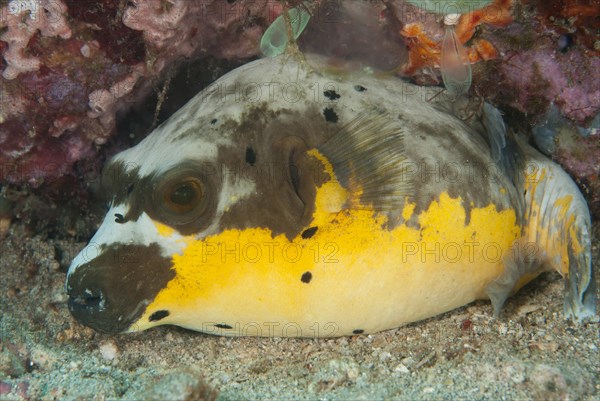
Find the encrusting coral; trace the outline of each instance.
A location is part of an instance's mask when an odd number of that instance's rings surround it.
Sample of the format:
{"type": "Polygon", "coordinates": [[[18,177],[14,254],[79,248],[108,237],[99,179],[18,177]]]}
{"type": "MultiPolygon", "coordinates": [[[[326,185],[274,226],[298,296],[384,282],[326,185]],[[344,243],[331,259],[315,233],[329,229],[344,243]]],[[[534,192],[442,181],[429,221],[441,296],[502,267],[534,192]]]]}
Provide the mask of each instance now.
{"type": "MultiPolygon", "coordinates": [[[[117,116],[144,100],[164,78],[176,71],[181,62],[205,59],[242,60],[260,55],[261,36],[284,9],[307,5],[313,14],[298,43],[325,48],[332,59],[349,60],[361,68],[391,72],[421,84],[440,85],[441,47],[446,32],[442,19],[445,14],[420,9],[410,0],[385,0],[368,2],[312,0],[240,0],[234,1],[212,0],[103,0],[93,1],[39,0],[3,0],[0,12],[0,184],[23,183],[36,187],[88,168],[89,163],[101,166],[106,154],[98,148],[116,133],[117,116]]],[[[481,8],[463,11],[454,30],[458,43],[464,47],[472,70],[471,93],[476,93],[511,115],[520,114],[524,132],[539,123],[552,104],[564,118],[587,130],[600,112],[600,41],[595,33],[599,28],[600,3],[593,0],[546,1],[536,0],[494,0],[481,8]]],[[[571,169],[575,177],[590,181],[584,169],[571,169]]],[[[563,153],[560,160],[565,165],[580,166],[569,161],[573,153],[563,153]]],[[[585,139],[586,143],[598,143],[597,129],[585,139]]],[[[590,153],[593,145],[580,150],[590,153]]]]}
{"type": "Polygon", "coordinates": [[[9,46],[4,53],[4,59],[7,64],[2,74],[5,79],[15,79],[20,73],[30,71],[38,71],[41,63],[38,57],[25,55],[25,50],[31,38],[39,31],[42,37],[59,37],[63,39],[68,39],[72,36],[72,32],[67,23],[65,16],[66,6],[61,0],[12,0],[0,10],[0,28],[6,28],[6,32],[0,36],[0,40],[7,42],[9,46]]]}
{"type": "MultiPolygon", "coordinates": [[[[476,29],[479,25],[484,24],[501,27],[508,25],[513,21],[510,9],[512,0],[496,0],[490,4],[480,9],[474,10],[461,14],[455,29],[456,34],[459,40],[463,45],[470,41],[467,51],[469,61],[473,63],[484,60],[489,60],[497,58],[497,52],[493,45],[487,40],[473,37],[476,29]]],[[[441,38],[431,38],[421,22],[411,22],[404,25],[400,33],[405,39],[409,54],[408,62],[401,69],[401,73],[405,75],[414,75],[419,69],[428,68],[439,68],[441,60],[441,38]]]]}
{"type": "Polygon", "coordinates": [[[117,114],[142,101],[169,70],[174,70],[182,60],[194,60],[210,56],[225,59],[243,59],[257,55],[261,34],[280,11],[282,5],[265,0],[240,0],[235,2],[171,0],[122,1],[110,0],[64,2],[60,0],[12,0],[2,4],[0,26],[3,31],[0,41],[0,90],[0,183],[27,183],[35,187],[73,172],[75,163],[102,159],[95,146],[105,143],[115,132],[117,114]]]}

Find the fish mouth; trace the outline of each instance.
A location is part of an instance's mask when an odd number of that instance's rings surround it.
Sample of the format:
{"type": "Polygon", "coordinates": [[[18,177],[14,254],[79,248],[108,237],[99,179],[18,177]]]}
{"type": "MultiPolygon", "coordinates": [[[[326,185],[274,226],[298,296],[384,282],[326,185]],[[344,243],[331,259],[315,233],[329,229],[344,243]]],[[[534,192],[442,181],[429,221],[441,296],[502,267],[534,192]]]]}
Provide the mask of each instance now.
{"type": "Polygon", "coordinates": [[[85,312],[88,313],[94,311],[100,311],[105,309],[106,302],[104,294],[100,292],[97,294],[69,295],[68,303],[68,307],[72,314],[73,313],[85,312]]]}
{"type": "Polygon", "coordinates": [[[115,318],[115,309],[111,308],[104,291],[95,286],[93,289],[77,290],[70,289],[68,293],[69,297],[67,303],[70,312],[76,320],[82,324],[102,333],[115,334],[123,331],[129,326],[129,322],[122,322],[115,318]]]}
{"type": "Polygon", "coordinates": [[[115,334],[127,331],[143,314],[147,306],[175,275],[169,258],[162,257],[157,243],[148,246],[130,245],[121,245],[109,247],[95,258],[79,266],[67,277],[66,290],[68,297],[67,306],[73,317],[80,323],[102,333],[115,334]]]}
{"type": "Polygon", "coordinates": [[[131,297],[123,296],[117,296],[112,298],[105,296],[106,292],[102,291],[98,286],[93,289],[86,289],[83,291],[75,291],[71,290],[68,294],[69,297],[67,302],[68,308],[73,317],[80,323],[101,333],[110,334],[115,334],[126,332],[137,319],[143,314],[147,302],[141,301],[134,301],[131,297]]]}

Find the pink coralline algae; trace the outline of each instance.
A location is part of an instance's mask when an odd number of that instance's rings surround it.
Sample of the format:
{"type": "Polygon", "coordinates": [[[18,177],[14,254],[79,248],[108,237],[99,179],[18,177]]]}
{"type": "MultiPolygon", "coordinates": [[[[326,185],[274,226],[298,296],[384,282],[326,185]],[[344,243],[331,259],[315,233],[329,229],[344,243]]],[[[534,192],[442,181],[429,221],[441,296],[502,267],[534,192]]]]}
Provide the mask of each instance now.
{"type": "MultiPolygon", "coordinates": [[[[584,195],[588,201],[591,213],[594,218],[600,218],[600,134],[595,134],[588,137],[582,138],[575,136],[571,138],[571,141],[564,141],[558,143],[558,148],[554,155],[555,160],[563,166],[565,170],[575,177],[584,195]]],[[[560,141],[562,137],[556,138],[560,141]]]]}
{"type": "Polygon", "coordinates": [[[132,49],[119,49],[117,45],[109,52],[99,49],[100,43],[95,37],[112,37],[101,31],[109,27],[93,22],[94,13],[89,13],[88,2],[70,3],[70,9],[61,1],[34,0],[28,1],[13,0],[2,8],[2,21],[5,31],[0,40],[2,78],[0,78],[0,182],[26,182],[34,186],[69,173],[74,162],[94,156],[93,143],[105,141],[111,132],[94,119],[87,116],[89,93],[99,88],[121,80],[130,74],[131,66],[121,61],[121,57],[132,63],[142,62],[143,51],[134,49],[144,44],[140,39],[136,44],[134,35],[123,34],[123,38],[131,40],[132,49]]]}
{"type": "Polygon", "coordinates": [[[12,0],[2,2],[0,25],[3,33],[0,37],[0,164],[0,183],[26,183],[36,186],[73,172],[75,163],[100,159],[96,146],[106,142],[115,132],[117,114],[144,99],[160,79],[183,59],[194,60],[209,56],[228,59],[242,59],[258,55],[261,34],[282,9],[279,1],[257,0],[224,1],[220,0],[134,0],[127,2],[117,0],[81,1],[51,0],[12,0]]]}
{"type": "MultiPolygon", "coordinates": [[[[73,172],[78,162],[101,161],[102,156],[97,147],[105,143],[115,132],[117,116],[147,97],[153,88],[184,60],[197,60],[210,56],[221,59],[238,60],[258,56],[260,39],[264,31],[281,12],[282,2],[275,0],[104,0],[92,1],[42,0],[0,0],[2,5],[0,20],[0,168],[0,183],[26,183],[36,186],[73,172]]],[[[468,22],[462,42],[471,51],[473,66],[472,94],[478,94],[503,110],[516,110],[525,116],[526,125],[534,126],[554,103],[562,115],[578,125],[586,127],[599,111],[600,95],[598,41],[593,42],[586,26],[578,24],[572,9],[562,18],[565,7],[542,6],[543,2],[531,1],[527,3],[497,0],[492,4],[502,10],[502,21],[488,21],[477,13],[464,14],[462,20],[468,22]],[[561,35],[570,32],[569,40],[560,42],[561,35]]],[[[318,35],[313,42],[327,47],[332,56],[354,54],[367,64],[371,60],[386,60],[386,69],[422,84],[440,84],[439,69],[435,57],[419,58],[436,53],[421,48],[428,43],[435,51],[445,31],[440,16],[422,11],[402,0],[384,0],[380,2],[294,1],[285,2],[291,7],[304,3],[317,6],[305,34],[309,38],[311,29],[318,35]],[[363,18],[352,26],[339,15],[344,8],[348,18],[356,14],[363,18]],[[407,36],[411,28],[417,27],[419,35],[407,36]],[[398,64],[388,66],[390,60],[398,64]]],[[[582,0],[576,2],[587,21],[594,22],[600,5],[582,0]]]]}
{"type": "Polygon", "coordinates": [[[577,123],[583,125],[588,120],[594,117],[600,110],[600,59],[584,57],[582,52],[576,50],[563,54],[552,48],[541,48],[518,54],[511,58],[510,62],[503,65],[504,72],[510,79],[509,85],[522,90],[516,92],[516,97],[511,105],[523,112],[527,113],[532,102],[537,102],[541,99],[554,102],[560,109],[564,116],[577,123]]]}
{"type": "Polygon", "coordinates": [[[566,46],[563,40],[564,36],[559,29],[548,26],[534,19],[526,20],[522,15],[518,22],[503,30],[492,31],[485,34],[500,51],[502,58],[479,69],[474,78],[474,84],[480,93],[497,104],[513,108],[529,116],[533,125],[549,110],[551,104],[555,105],[563,116],[580,126],[587,126],[600,111],[600,76],[597,72],[600,68],[600,59],[596,50],[588,48],[583,43],[571,42],[566,46]]]}
{"type": "MultiPolygon", "coordinates": [[[[123,15],[123,24],[133,30],[142,31],[147,46],[155,53],[167,59],[171,56],[191,57],[206,54],[229,59],[234,58],[239,59],[258,55],[258,44],[265,29],[281,11],[280,1],[256,0],[225,1],[213,0],[133,0],[128,3],[123,15]]],[[[154,68],[161,69],[165,60],[161,60],[154,68]]]]}
{"type": "Polygon", "coordinates": [[[21,72],[36,71],[40,68],[40,61],[37,57],[24,55],[25,50],[31,38],[39,32],[44,37],[59,37],[63,39],[69,39],[72,33],[66,21],[64,13],[66,7],[61,0],[12,0],[0,10],[0,28],[7,28],[6,32],[0,36],[0,40],[7,42],[9,46],[4,53],[4,59],[7,64],[2,74],[5,79],[15,79],[21,72]]]}

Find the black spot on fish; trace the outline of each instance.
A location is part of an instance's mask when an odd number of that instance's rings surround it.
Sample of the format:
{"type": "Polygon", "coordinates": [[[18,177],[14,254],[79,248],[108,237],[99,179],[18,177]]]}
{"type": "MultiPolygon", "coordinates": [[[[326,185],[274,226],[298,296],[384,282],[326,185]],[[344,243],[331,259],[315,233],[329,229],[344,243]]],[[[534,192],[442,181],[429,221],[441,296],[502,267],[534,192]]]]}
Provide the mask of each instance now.
{"type": "Polygon", "coordinates": [[[119,224],[124,224],[126,222],[125,218],[122,214],[116,213],[115,214],[115,222],[119,224]]]}
{"type": "Polygon", "coordinates": [[[160,310],[153,313],[152,314],[149,318],[149,321],[158,321],[168,316],[169,316],[170,312],[167,310],[160,310]]]}
{"type": "Polygon", "coordinates": [[[219,121],[215,118],[213,118],[210,122],[211,125],[213,125],[217,123],[219,121]]]}
{"type": "Polygon", "coordinates": [[[253,148],[251,147],[247,147],[246,149],[245,158],[246,162],[251,166],[255,166],[254,165],[256,161],[256,154],[253,148]]]}
{"type": "Polygon", "coordinates": [[[316,232],[318,229],[318,227],[316,225],[315,227],[311,227],[307,229],[302,232],[301,237],[304,239],[308,239],[312,237],[316,232]]]}
{"type": "Polygon", "coordinates": [[[312,273],[310,272],[305,272],[301,277],[301,281],[308,284],[312,279],[312,273]]]}
{"type": "Polygon", "coordinates": [[[368,89],[361,85],[355,85],[354,88],[357,92],[363,92],[367,90],[368,89]]]}
{"type": "Polygon", "coordinates": [[[364,333],[364,330],[362,329],[355,329],[354,331],[353,329],[353,334],[358,334],[356,335],[364,333]]]}
{"type": "Polygon", "coordinates": [[[222,329],[232,329],[233,327],[229,325],[225,324],[216,324],[215,327],[222,329]]]}
{"type": "Polygon", "coordinates": [[[128,185],[127,190],[127,194],[128,196],[132,193],[134,188],[134,184],[132,183],[128,185]]]}
{"type": "Polygon", "coordinates": [[[334,90],[328,90],[324,91],[324,96],[333,101],[334,100],[339,99],[341,96],[334,90]]]}
{"type": "Polygon", "coordinates": [[[328,107],[323,110],[323,114],[327,122],[330,122],[335,123],[339,120],[338,116],[333,109],[333,108],[328,107]]]}

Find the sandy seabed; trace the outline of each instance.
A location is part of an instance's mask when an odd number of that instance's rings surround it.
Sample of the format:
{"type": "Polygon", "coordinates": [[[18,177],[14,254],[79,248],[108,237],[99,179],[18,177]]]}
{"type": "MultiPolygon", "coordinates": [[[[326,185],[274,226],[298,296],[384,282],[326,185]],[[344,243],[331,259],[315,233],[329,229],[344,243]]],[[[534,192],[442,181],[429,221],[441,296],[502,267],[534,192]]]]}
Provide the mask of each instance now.
{"type": "MultiPolygon", "coordinates": [[[[490,302],[479,301],[445,314],[400,328],[376,334],[333,339],[231,338],[211,336],[174,327],[161,327],[135,334],[110,336],[97,333],[76,323],[68,312],[64,290],[65,272],[71,257],[86,243],[52,238],[45,232],[31,233],[22,222],[11,226],[1,243],[0,318],[0,400],[369,400],[461,399],[554,400],[600,400],[599,317],[580,326],[562,319],[563,281],[557,273],[545,274],[510,299],[499,319],[492,318],[490,302]]],[[[600,225],[596,224],[593,250],[596,283],[600,269],[600,225]]]]}

